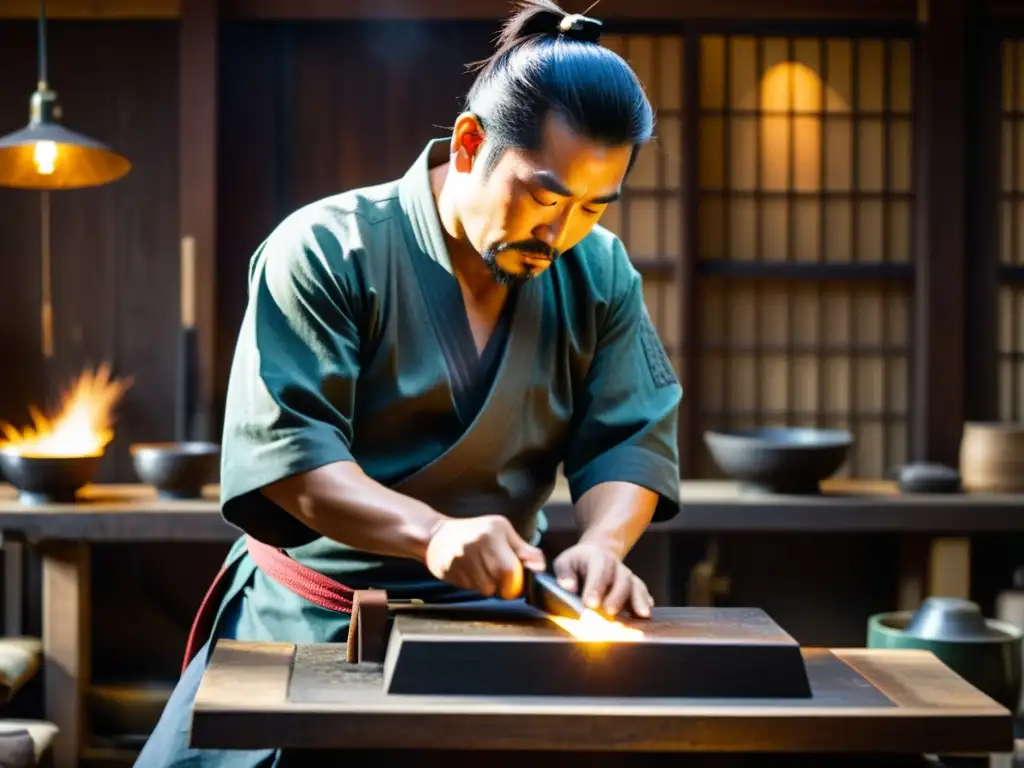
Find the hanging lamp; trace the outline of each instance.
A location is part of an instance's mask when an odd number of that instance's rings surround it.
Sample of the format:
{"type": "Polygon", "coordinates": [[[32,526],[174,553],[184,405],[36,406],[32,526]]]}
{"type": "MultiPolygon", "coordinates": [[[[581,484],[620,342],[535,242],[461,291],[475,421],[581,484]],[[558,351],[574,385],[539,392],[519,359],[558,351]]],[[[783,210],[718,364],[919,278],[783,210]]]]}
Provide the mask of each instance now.
{"type": "Polygon", "coordinates": [[[41,0],[38,24],[38,88],[31,97],[29,123],[25,128],[0,138],[0,186],[40,190],[72,189],[99,186],[118,180],[129,172],[131,164],[127,159],[99,142],[68,129],[60,124],[61,112],[56,93],[49,89],[47,69],[45,0],[41,0]]]}
{"type": "Polygon", "coordinates": [[[0,138],[0,187],[40,190],[40,234],[42,275],[41,334],[43,357],[49,359],[54,355],[51,287],[50,191],[100,186],[120,179],[130,171],[131,165],[127,159],[99,142],[60,126],[61,111],[56,94],[48,86],[46,42],[46,15],[45,0],[41,0],[38,24],[38,88],[31,97],[29,123],[25,128],[0,138]]]}

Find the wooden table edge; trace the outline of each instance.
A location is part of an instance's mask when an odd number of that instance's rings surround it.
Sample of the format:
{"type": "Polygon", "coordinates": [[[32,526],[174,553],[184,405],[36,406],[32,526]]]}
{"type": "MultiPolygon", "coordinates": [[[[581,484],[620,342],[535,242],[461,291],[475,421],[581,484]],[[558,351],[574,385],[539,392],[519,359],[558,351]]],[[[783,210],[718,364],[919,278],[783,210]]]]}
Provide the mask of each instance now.
{"type": "Polygon", "coordinates": [[[900,747],[892,751],[979,752],[1009,752],[1013,748],[1012,716],[1009,711],[955,675],[930,652],[913,650],[829,649],[834,655],[866,676],[898,705],[896,710],[864,707],[829,708],[801,711],[767,707],[666,708],[640,706],[627,713],[610,713],[606,707],[584,705],[578,713],[567,714],[556,705],[526,705],[503,702],[454,702],[442,711],[427,708],[348,704],[294,704],[287,701],[296,644],[224,640],[218,641],[193,703],[192,746],[224,749],[317,746],[316,732],[339,730],[339,715],[345,715],[345,734],[359,734],[345,745],[352,748],[580,750],[584,745],[611,751],[829,751],[827,743],[836,739],[816,733],[823,718],[842,715],[842,742],[856,744],[858,739],[881,738],[900,747]],[[631,740],[610,736],[595,744],[593,736],[606,730],[595,725],[629,721],[642,718],[647,726],[631,740]],[[767,733],[781,721],[805,728],[799,748],[780,749],[767,733]],[[461,722],[451,744],[440,738],[417,738],[406,726],[414,720],[419,729],[435,732],[454,716],[461,722]],[[559,743],[543,736],[539,722],[558,716],[559,743]],[[923,690],[916,694],[906,686],[910,674],[927,680],[923,690]],[[472,733],[489,733],[485,740],[473,740],[472,733]],[[906,719],[916,720],[911,729],[905,726],[906,719]],[[408,736],[402,744],[395,734],[408,736]]]}

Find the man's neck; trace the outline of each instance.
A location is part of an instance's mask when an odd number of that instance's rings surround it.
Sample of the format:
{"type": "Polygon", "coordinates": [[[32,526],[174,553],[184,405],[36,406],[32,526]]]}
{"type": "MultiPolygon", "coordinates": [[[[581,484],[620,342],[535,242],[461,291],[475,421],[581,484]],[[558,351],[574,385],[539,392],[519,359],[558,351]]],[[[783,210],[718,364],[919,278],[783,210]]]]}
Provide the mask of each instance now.
{"type": "Polygon", "coordinates": [[[491,271],[474,247],[469,243],[456,211],[450,187],[446,184],[448,173],[448,163],[432,168],[429,172],[431,186],[453,271],[466,292],[477,302],[488,303],[498,300],[503,301],[508,292],[508,288],[498,283],[491,271]]]}

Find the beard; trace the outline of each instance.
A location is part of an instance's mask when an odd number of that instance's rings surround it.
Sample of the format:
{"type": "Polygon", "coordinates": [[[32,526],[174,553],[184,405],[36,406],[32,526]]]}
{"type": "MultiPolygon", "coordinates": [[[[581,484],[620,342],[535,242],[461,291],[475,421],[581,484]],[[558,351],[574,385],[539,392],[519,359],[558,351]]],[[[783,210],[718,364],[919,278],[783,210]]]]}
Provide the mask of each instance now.
{"type": "Polygon", "coordinates": [[[529,240],[506,243],[498,243],[487,248],[482,255],[483,260],[490,270],[494,278],[499,285],[506,286],[520,285],[537,276],[541,270],[524,264],[521,272],[515,273],[503,269],[498,262],[499,256],[506,251],[533,254],[549,259],[552,266],[561,254],[556,250],[537,240],[529,240]]]}

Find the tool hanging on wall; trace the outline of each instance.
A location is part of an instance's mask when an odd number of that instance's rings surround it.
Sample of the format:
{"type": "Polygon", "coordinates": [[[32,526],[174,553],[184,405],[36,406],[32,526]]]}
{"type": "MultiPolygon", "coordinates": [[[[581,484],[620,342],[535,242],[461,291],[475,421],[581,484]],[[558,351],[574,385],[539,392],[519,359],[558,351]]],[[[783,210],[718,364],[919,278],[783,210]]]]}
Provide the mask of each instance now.
{"type": "Polygon", "coordinates": [[[54,353],[53,332],[51,261],[51,236],[50,213],[50,200],[48,191],[41,191],[40,196],[40,215],[41,279],[41,324],[42,350],[44,358],[48,359],[52,358],[54,353]]]}
{"type": "Polygon", "coordinates": [[[38,39],[38,89],[31,95],[29,121],[26,127],[0,138],[0,186],[16,188],[41,190],[40,207],[42,279],[41,328],[43,357],[53,358],[53,312],[51,290],[51,239],[49,190],[74,189],[100,186],[119,180],[132,169],[129,160],[97,141],[68,129],[60,124],[62,113],[56,93],[49,88],[46,40],[46,0],[40,0],[37,29],[38,39]]]}
{"type": "Polygon", "coordinates": [[[180,257],[181,304],[180,311],[178,385],[176,424],[177,440],[183,442],[198,438],[202,435],[201,428],[196,422],[198,416],[198,353],[195,323],[195,239],[190,236],[182,237],[180,257]]]}

